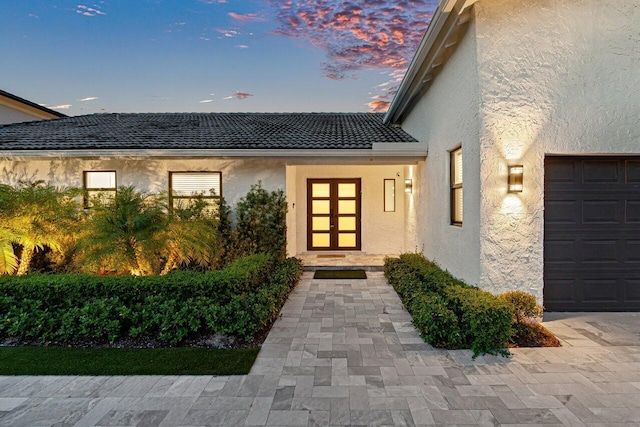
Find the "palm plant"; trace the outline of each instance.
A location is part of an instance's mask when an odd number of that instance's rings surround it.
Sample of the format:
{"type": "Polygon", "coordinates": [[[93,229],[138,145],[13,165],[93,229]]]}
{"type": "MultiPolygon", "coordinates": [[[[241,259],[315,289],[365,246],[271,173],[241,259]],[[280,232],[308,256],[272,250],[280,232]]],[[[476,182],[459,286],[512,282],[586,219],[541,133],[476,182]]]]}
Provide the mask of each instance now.
{"type": "Polygon", "coordinates": [[[165,228],[167,221],[163,205],[158,197],[141,193],[130,187],[120,187],[112,200],[95,200],[90,213],[82,236],[78,241],[80,260],[84,268],[100,272],[128,273],[134,275],[149,275],[158,270],[159,261],[156,255],[161,245],[160,234],[165,228]]]}
{"type": "Polygon", "coordinates": [[[217,231],[217,223],[216,212],[206,200],[201,197],[195,197],[181,203],[176,203],[168,213],[168,219],[165,230],[161,237],[163,243],[161,256],[166,260],[164,266],[160,274],[164,275],[182,263],[190,263],[205,267],[210,265],[216,251],[217,231]]]}
{"type": "Polygon", "coordinates": [[[0,219],[1,223],[0,252],[2,260],[0,262],[0,273],[11,273],[15,272],[19,275],[26,274],[34,253],[47,247],[56,252],[62,251],[65,244],[74,238],[74,224],[78,224],[79,205],[75,197],[79,194],[79,190],[73,188],[63,189],[57,188],[41,181],[34,182],[20,182],[17,188],[6,185],[0,185],[0,219]],[[21,249],[19,259],[14,250],[16,246],[21,249]]]}

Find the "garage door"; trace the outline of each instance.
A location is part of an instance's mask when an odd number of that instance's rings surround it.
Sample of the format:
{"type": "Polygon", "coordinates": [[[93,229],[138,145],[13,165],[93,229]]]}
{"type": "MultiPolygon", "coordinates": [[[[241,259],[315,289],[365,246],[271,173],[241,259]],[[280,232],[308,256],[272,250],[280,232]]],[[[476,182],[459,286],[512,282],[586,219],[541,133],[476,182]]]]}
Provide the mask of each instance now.
{"type": "Polygon", "coordinates": [[[640,311],[640,158],[582,157],[547,157],[545,161],[544,303],[547,311],[640,311]]]}

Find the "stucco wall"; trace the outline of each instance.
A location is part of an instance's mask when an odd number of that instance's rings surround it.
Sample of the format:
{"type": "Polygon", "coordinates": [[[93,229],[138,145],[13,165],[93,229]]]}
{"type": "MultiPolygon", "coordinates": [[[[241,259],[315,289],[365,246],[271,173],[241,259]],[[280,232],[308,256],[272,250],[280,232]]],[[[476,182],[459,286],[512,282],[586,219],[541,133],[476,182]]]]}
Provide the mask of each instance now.
{"type": "MultiPolygon", "coordinates": [[[[640,0],[481,0],[475,4],[478,60],[481,91],[480,115],[483,120],[480,151],[482,192],[481,207],[481,283],[496,293],[516,288],[533,292],[541,301],[543,285],[543,207],[544,155],[549,154],[613,154],[640,153],[640,0]],[[507,164],[524,164],[524,193],[507,195],[507,164]]],[[[460,89],[455,86],[449,86],[452,95],[460,89]]]]}
{"type": "Polygon", "coordinates": [[[307,178],[361,178],[361,223],[362,251],[371,254],[398,254],[404,251],[404,216],[405,194],[403,189],[404,177],[404,165],[377,165],[373,166],[345,165],[301,165],[295,167],[296,196],[295,207],[297,225],[296,234],[297,253],[305,252],[307,248],[307,193],[307,178]],[[396,212],[383,212],[383,181],[385,179],[396,179],[396,212]]]}
{"type": "Polygon", "coordinates": [[[6,124],[27,122],[39,120],[43,120],[36,116],[25,113],[5,105],[0,104],[0,125],[6,124]]]}
{"type": "Polygon", "coordinates": [[[426,256],[459,277],[473,284],[479,283],[480,277],[480,209],[478,93],[478,82],[476,58],[475,25],[472,21],[466,36],[462,40],[456,51],[426,94],[418,103],[402,124],[402,128],[420,141],[429,143],[429,150],[427,160],[416,169],[417,239],[418,250],[423,250],[426,256]],[[459,227],[450,224],[450,196],[449,151],[459,145],[463,147],[463,225],[459,227]]]}
{"type": "Polygon", "coordinates": [[[169,171],[222,171],[222,192],[228,203],[232,206],[250,190],[251,185],[261,180],[264,188],[270,191],[285,188],[285,162],[280,160],[244,159],[212,159],[103,159],[97,160],[75,159],[51,160],[26,160],[20,161],[0,160],[0,183],[15,185],[20,180],[45,180],[55,185],[82,187],[83,171],[90,170],[116,170],[117,185],[132,185],[141,190],[153,192],[168,190],[169,171]]]}

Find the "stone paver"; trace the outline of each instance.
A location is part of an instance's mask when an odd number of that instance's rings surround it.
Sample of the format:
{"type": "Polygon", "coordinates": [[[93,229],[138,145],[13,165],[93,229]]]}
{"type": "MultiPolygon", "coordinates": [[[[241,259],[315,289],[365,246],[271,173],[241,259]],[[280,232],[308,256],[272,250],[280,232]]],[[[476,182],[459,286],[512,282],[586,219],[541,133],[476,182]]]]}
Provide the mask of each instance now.
{"type": "Polygon", "coordinates": [[[545,324],[563,342],[563,348],[515,349],[511,358],[484,356],[472,359],[470,351],[439,350],[424,344],[411,324],[410,317],[380,272],[369,272],[366,280],[312,280],[312,273],[305,273],[297,289],[292,293],[249,375],[225,377],[196,376],[82,377],[0,377],[0,426],[89,425],[185,426],[210,425],[276,425],[281,426],[374,425],[640,425],[640,313],[546,314],[545,324]]]}

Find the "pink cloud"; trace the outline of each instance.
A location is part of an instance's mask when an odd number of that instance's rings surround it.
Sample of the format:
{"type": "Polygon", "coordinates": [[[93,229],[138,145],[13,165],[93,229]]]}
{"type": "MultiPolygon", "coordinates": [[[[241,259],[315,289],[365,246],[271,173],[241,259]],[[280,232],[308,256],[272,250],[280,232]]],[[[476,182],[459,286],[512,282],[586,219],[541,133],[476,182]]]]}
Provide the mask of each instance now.
{"type": "Polygon", "coordinates": [[[232,92],[229,96],[222,98],[225,100],[235,99],[242,100],[246,99],[255,95],[245,92],[235,91],[237,92],[232,92]]]}
{"type": "MultiPolygon", "coordinates": [[[[345,0],[267,0],[277,11],[278,27],[274,32],[279,35],[302,40],[326,52],[327,61],[321,64],[325,77],[336,80],[354,78],[359,70],[382,70],[389,81],[373,89],[388,99],[392,98],[425,31],[438,4],[438,0],[369,0],[365,1],[345,0]]],[[[369,105],[372,111],[381,111],[387,108],[381,100],[374,100],[369,105]]]]}
{"type": "Polygon", "coordinates": [[[264,21],[264,18],[254,13],[243,14],[234,12],[229,12],[228,15],[234,19],[242,21],[251,22],[264,21]]]}

